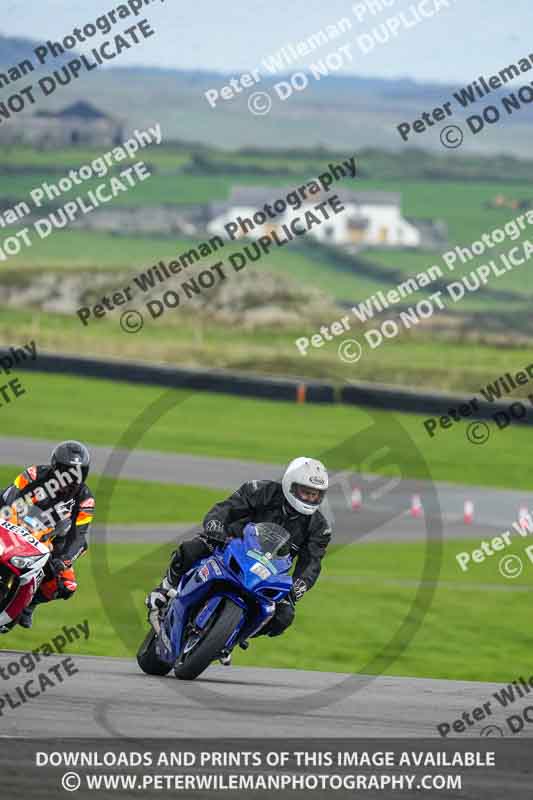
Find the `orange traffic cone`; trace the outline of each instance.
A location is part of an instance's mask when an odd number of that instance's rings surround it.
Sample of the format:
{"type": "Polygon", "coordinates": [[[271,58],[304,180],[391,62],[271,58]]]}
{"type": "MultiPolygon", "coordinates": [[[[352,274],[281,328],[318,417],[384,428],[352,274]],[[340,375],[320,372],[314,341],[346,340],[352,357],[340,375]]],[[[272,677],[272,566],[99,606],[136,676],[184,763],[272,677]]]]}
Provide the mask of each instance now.
{"type": "Polygon", "coordinates": [[[519,510],[519,525],[521,529],[527,531],[531,531],[532,521],[529,511],[527,506],[521,506],[519,510]]]}
{"type": "Polygon", "coordinates": [[[416,494],[412,496],[410,512],[412,517],[422,517],[424,512],[423,513],[423,509],[420,496],[416,494]]]}
{"type": "Polygon", "coordinates": [[[472,524],[474,517],[474,505],[472,501],[466,500],[464,504],[464,524],[472,524]]]}
{"type": "Polygon", "coordinates": [[[359,510],[362,505],[362,495],[361,491],[358,487],[354,487],[351,494],[351,506],[352,510],[359,510]]]}

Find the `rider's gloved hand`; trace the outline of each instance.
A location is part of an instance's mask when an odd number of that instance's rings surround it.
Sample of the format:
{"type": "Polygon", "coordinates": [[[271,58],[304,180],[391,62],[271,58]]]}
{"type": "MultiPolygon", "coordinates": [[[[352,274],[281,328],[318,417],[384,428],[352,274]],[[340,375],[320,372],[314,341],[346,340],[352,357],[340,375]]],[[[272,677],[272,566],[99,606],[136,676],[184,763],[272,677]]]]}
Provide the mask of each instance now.
{"type": "Polygon", "coordinates": [[[293,585],[291,591],[291,595],[292,599],[296,602],[300,600],[304,595],[308,587],[303,579],[297,579],[293,581],[293,585]]]}
{"type": "Polygon", "coordinates": [[[61,559],[57,558],[50,558],[46,566],[49,574],[52,578],[56,578],[66,567],[65,563],[61,559]]]}
{"type": "Polygon", "coordinates": [[[218,520],[214,519],[209,521],[205,524],[202,537],[209,543],[215,545],[219,545],[224,544],[227,538],[227,532],[225,526],[218,520]]]}

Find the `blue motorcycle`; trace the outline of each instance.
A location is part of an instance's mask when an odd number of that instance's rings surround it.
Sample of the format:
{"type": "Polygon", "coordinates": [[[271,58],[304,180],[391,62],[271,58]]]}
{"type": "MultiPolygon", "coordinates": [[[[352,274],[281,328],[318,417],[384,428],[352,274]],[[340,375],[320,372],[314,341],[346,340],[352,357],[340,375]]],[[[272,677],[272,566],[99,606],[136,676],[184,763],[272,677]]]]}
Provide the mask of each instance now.
{"type": "Polygon", "coordinates": [[[273,616],[277,603],[288,595],[292,587],[292,578],[287,574],[293,562],[290,556],[290,537],[285,529],[273,523],[247,523],[240,538],[230,538],[223,547],[217,547],[210,556],[203,559],[182,577],[175,596],[159,616],[151,620],[152,628],[137,653],[137,662],[144,672],[151,675],[166,675],[173,667],[177,679],[192,680],[199,676],[214,660],[228,656],[237,644],[246,649],[249,639],[260,631],[273,616]]]}

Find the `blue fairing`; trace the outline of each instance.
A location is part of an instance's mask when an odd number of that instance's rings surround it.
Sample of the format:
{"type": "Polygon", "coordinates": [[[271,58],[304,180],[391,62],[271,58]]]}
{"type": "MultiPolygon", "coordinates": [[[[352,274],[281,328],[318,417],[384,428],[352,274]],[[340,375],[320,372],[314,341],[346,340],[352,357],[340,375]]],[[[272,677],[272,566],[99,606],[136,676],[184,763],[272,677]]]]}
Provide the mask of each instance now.
{"type": "Polygon", "coordinates": [[[291,557],[277,558],[263,548],[254,523],[245,527],[242,538],[231,539],[225,548],[219,548],[210,556],[200,561],[182,577],[178,589],[178,594],[171,603],[162,624],[158,650],[160,657],[172,664],[181,656],[184,648],[190,649],[194,644],[195,636],[198,641],[224,598],[229,598],[242,609],[242,617],[225,645],[229,651],[240,641],[247,639],[272,617],[275,610],[275,604],[289,593],[292,586],[292,578],[287,574],[291,566],[291,557]]]}

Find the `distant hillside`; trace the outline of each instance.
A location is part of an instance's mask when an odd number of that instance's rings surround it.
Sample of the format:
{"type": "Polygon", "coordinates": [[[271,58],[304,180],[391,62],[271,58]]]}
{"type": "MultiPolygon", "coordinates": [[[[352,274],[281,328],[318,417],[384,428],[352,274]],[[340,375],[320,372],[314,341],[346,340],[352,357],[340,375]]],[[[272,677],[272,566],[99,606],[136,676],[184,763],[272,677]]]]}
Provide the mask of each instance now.
{"type": "MultiPolygon", "coordinates": [[[[220,89],[231,76],[209,71],[106,67],[84,74],[67,86],[62,86],[49,98],[40,100],[39,110],[56,110],[78,100],[85,100],[126,120],[131,127],[159,122],[167,139],[195,141],[228,149],[243,147],[276,148],[280,149],[323,146],[335,150],[358,149],[371,146],[392,150],[405,148],[395,128],[403,121],[413,122],[424,110],[429,111],[445,102],[459,86],[418,83],[408,78],[387,79],[359,76],[334,76],[311,81],[307,89],[282,102],[274,90],[274,84],[285,79],[283,75],[265,77],[257,86],[228,101],[221,101],[215,110],[206,101],[204,94],[210,88],[220,89]],[[248,111],[247,102],[253,90],[267,91],[273,100],[272,112],[264,116],[255,116],[248,111]]],[[[502,153],[531,158],[531,109],[527,107],[474,137],[467,130],[461,152],[486,154],[502,153]]],[[[0,36],[0,65],[10,66],[29,56],[37,43],[29,39],[0,36]]],[[[408,145],[444,153],[439,139],[440,125],[413,139],[408,145]]],[[[477,114],[488,101],[479,101],[474,110],[477,114]]],[[[452,121],[460,124],[463,118],[456,114],[452,121]]],[[[7,87],[0,91],[0,100],[6,95],[7,87]]]]}
{"type": "Polygon", "coordinates": [[[0,64],[3,66],[11,66],[27,58],[31,58],[33,49],[37,45],[34,41],[26,38],[8,37],[0,34],[0,64]]]}
{"type": "MultiPolygon", "coordinates": [[[[419,100],[425,97],[429,99],[447,90],[443,87],[419,84],[408,78],[390,80],[386,79],[363,77],[335,77],[334,81],[336,85],[335,91],[341,93],[356,91],[356,92],[373,96],[415,97],[419,100]]],[[[170,76],[185,88],[196,87],[201,91],[223,84],[231,75],[209,70],[182,70],[160,69],[148,67],[122,69],[118,68],[107,69],[107,72],[128,72],[149,80],[155,76],[164,77],[170,76]]],[[[32,56],[34,48],[38,46],[40,41],[23,37],[9,37],[0,33],[0,65],[8,67],[32,56]]],[[[266,79],[264,83],[273,84],[284,76],[266,79]]],[[[323,89],[328,83],[323,81],[316,86],[323,89]]],[[[76,56],[76,51],[69,51],[69,59],[76,56]]]]}
{"type": "MultiPolygon", "coordinates": [[[[40,43],[36,40],[30,39],[23,37],[6,37],[0,33],[0,70],[16,65],[25,59],[30,59],[37,66],[35,57],[33,53],[34,48],[40,43]]],[[[68,60],[66,57],[58,57],[57,61],[58,65],[68,60]]],[[[69,52],[69,58],[73,57],[69,52]]]]}

